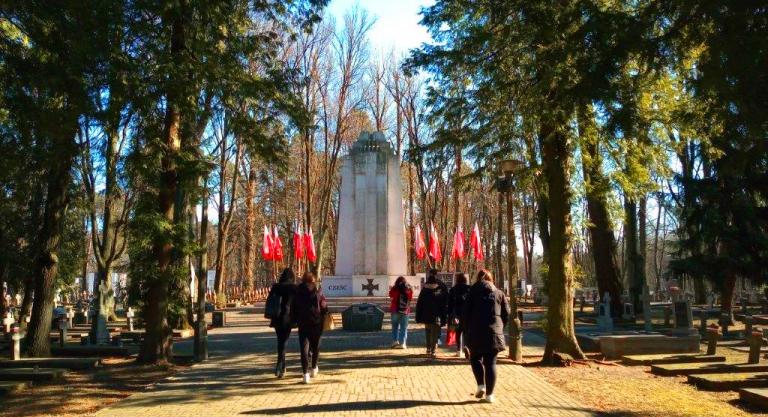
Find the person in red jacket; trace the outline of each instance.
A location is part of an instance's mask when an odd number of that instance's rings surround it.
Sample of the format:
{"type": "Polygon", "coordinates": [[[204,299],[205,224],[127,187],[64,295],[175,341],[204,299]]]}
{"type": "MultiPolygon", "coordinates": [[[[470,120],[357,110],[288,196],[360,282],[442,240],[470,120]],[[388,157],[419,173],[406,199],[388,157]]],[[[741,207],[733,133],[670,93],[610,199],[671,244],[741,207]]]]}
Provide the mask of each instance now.
{"type": "Polygon", "coordinates": [[[392,331],[392,337],[393,341],[391,347],[399,349],[406,349],[407,332],[410,310],[410,305],[413,295],[412,289],[403,276],[399,276],[390,290],[389,295],[391,302],[390,307],[392,331]]]}

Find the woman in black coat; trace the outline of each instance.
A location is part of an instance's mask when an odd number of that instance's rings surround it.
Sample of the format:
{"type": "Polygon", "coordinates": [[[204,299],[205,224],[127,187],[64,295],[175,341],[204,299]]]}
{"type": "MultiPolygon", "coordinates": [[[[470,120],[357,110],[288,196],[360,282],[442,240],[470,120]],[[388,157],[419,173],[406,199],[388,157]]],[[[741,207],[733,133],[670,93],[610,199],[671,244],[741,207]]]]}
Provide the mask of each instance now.
{"type": "Polygon", "coordinates": [[[318,373],[319,345],[322,334],[324,317],[328,312],[327,302],[320,289],[316,284],[316,276],[310,272],[305,272],[302,278],[302,282],[297,288],[293,303],[294,319],[298,325],[299,341],[301,349],[301,360],[303,375],[303,382],[306,384],[310,382],[310,377],[315,377],[318,373]]]}
{"type": "Polygon", "coordinates": [[[509,318],[509,307],[506,295],[493,285],[493,278],[490,272],[482,269],[477,276],[477,280],[470,288],[463,312],[466,324],[467,346],[470,351],[470,361],[475,378],[478,385],[476,396],[486,402],[494,402],[493,392],[496,380],[496,358],[499,352],[504,351],[506,347],[505,343],[504,330],[509,318]]]}
{"type": "Polygon", "coordinates": [[[448,296],[448,309],[449,325],[454,327],[456,336],[457,356],[461,357],[465,344],[464,330],[466,326],[463,315],[464,305],[469,292],[470,287],[467,283],[468,281],[467,276],[463,273],[456,273],[455,278],[456,284],[450,290],[448,296]]]}
{"type": "Polygon", "coordinates": [[[437,280],[436,272],[431,270],[425,282],[422,286],[416,305],[416,323],[423,323],[425,327],[427,356],[434,357],[438,341],[441,331],[441,327],[445,325],[447,312],[447,290],[446,286],[437,280]]]}
{"type": "Polygon", "coordinates": [[[293,299],[296,292],[295,275],[291,268],[285,268],[281,274],[278,283],[273,284],[270,290],[268,297],[279,297],[280,301],[280,307],[278,313],[270,319],[270,327],[274,327],[277,338],[277,361],[275,373],[279,378],[284,377],[286,365],[285,354],[285,347],[290,335],[293,323],[292,311],[293,299]]]}

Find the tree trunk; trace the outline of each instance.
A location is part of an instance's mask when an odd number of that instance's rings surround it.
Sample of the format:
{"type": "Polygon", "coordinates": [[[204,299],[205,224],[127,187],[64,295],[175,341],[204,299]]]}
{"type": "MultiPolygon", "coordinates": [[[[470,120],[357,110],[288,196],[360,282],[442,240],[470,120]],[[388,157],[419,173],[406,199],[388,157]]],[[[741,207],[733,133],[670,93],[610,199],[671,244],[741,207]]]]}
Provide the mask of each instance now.
{"type": "MultiPolygon", "coordinates": [[[[174,245],[173,241],[167,237],[158,237],[153,244],[153,251],[158,267],[157,275],[148,280],[145,305],[143,313],[146,327],[145,338],[140,350],[138,361],[143,363],[164,364],[172,358],[172,333],[168,323],[168,294],[171,281],[174,275],[172,268],[174,245]]],[[[157,202],[158,216],[170,226],[174,223],[175,205],[179,180],[176,163],[181,147],[180,129],[181,121],[180,103],[182,98],[177,90],[180,83],[176,79],[167,92],[164,137],[164,142],[160,152],[161,156],[160,181],[157,202]]],[[[185,45],[185,5],[182,5],[180,11],[172,17],[172,29],[170,51],[174,62],[182,64],[185,45]]]]}
{"type": "Polygon", "coordinates": [[[625,253],[627,276],[630,297],[630,301],[636,308],[641,302],[640,297],[642,293],[642,281],[640,273],[640,257],[638,249],[639,244],[637,203],[630,197],[625,197],[624,207],[625,215],[624,237],[625,239],[625,253]]]}
{"type": "Polygon", "coordinates": [[[45,357],[50,356],[50,343],[49,334],[51,329],[53,308],[59,259],[58,254],[65,218],[68,201],[68,189],[71,178],[71,169],[76,151],[72,142],[75,135],[73,128],[70,135],[64,134],[61,140],[62,152],[56,156],[48,181],[47,195],[34,268],[32,272],[34,279],[34,301],[26,339],[28,357],[45,357]]]}
{"type": "Polygon", "coordinates": [[[725,279],[722,284],[721,295],[721,319],[726,316],[727,325],[733,325],[735,322],[733,312],[733,301],[734,291],[737,279],[736,274],[731,271],[727,271],[726,274],[725,279]]]}
{"type": "Polygon", "coordinates": [[[203,179],[202,204],[199,240],[200,252],[198,259],[199,267],[197,289],[197,302],[196,306],[197,320],[194,329],[194,356],[196,361],[202,361],[208,359],[207,332],[205,306],[206,302],[208,258],[207,251],[208,247],[207,242],[208,216],[208,198],[207,177],[203,179]]]}
{"type": "Polygon", "coordinates": [[[573,277],[571,269],[571,193],[568,174],[570,159],[570,152],[567,134],[556,129],[565,129],[566,124],[562,122],[561,126],[542,125],[540,134],[543,141],[543,152],[544,171],[549,193],[548,197],[549,227],[549,263],[548,284],[549,306],[547,314],[547,339],[542,363],[553,363],[555,353],[566,353],[578,359],[585,359],[584,354],[580,348],[575,336],[573,309],[573,277]]]}
{"type": "Polygon", "coordinates": [[[247,291],[252,288],[254,280],[255,250],[255,236],[254,225],[256,220],[256,216],[254,204],[254,200],[256,192],[256,178],[257,174],[256,170],[255,157],[252,157],[249,166],[249,171],[247,180],[245,208],[246,212],[244,229],[245,239],[245,256],[243,257],[244,269],[244,287],[247,291]]]}
{"type": "Polygon", "coordinates": [[[610,184],[602,171],[602,160],[598,144],[598,139],[595,129],[593,115],[590,108],[582,108],[579,115],[579,128],[581,137],[582,163],[583,174],[586,190],[587,209],[589,216],[589,223],[588,228],[592,245],[592,252],[595,268],[595,274],[600,298],[608,291],[611,298],[611,314],[615,317],[620,317],[622,312],[622,285],[616,263],[616,245],[614,232],[610,218],[608,207],[608,194],[610,190],[610,184]]]}

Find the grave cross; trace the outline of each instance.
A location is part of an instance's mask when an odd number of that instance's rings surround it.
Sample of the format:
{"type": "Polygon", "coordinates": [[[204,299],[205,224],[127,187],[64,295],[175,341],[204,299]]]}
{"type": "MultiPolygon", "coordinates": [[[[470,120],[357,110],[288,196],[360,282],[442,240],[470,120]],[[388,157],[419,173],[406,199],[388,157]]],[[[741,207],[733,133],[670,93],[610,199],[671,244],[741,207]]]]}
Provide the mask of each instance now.
{"type": "Polygon", "coordinates": [[[14,324],[11,328],[10,332],[12,345],[10,351],[10,360],[21,360],[21,340],[23,339],[23,335],[20,331],[19,327],[14,324]]]}
{"type": "Polygon", "coordinates": [[[12,326],[15,321],[12,313],[8,311],[2,321],[4,328],[4,333],[9,334],[12,326]]]}
{"type": "Polygon", "coordinates": [[[378,291],[379,289],[379,284],[373,284],[373,279],[367,279],[368,283],[366,284],[362,284],[361,283],[362,287],[361,289],[367,291],[367,296],[374,296],[374,290],[378,291]]]}

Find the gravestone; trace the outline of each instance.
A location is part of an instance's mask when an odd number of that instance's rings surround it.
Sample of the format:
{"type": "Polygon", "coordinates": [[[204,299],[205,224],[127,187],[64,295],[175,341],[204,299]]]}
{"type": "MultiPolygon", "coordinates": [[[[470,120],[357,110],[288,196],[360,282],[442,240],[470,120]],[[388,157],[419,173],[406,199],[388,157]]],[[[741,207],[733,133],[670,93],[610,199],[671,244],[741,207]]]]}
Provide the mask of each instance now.
{"type": "Polygon", "coordinates": [[[717,348],[717,341],[720,339],[721,335],[719,328],[716,324],[714,324],[706,329],[707,349],[707,355],[715,355],[717,348]]]}
{"type": "Polygon", "coordinates": [[[763,296],[761,300],[761,313],[764,314],[768,314],[768,298],[764,296],[763,296]]]}
{"type": "Polygon", "coordinates": [[[580,313],[583,313],[586,301],[584,294],[581,294],[579,298],[580,308],[580,313]]]}
{"type": "Polygon", "coordinates": [[[130,332],[134,331],[134,320],[135,314],[132,308],[133,307],[129,307],[126,313],[128,329],[130,332]]]}
{"type": "Polygon", "coordinates": [[[74,327],[74,312],[72,308],[67,306],[66,311],[66,319],[68,323],[68,327],[70,328],[74,327]]]}
{"type": "Polygon", "coordinates": [[[697,333],[693,325],[693,318],[690,301],[688,298],[673,302],[673,307],[674,327],[673,334],[690,335],[697,333]]]}
{"type": "Polygon", "coordinates": [[[598,312],[597,323],[599,327],[602,331],[609,332],[613,331],[613,320],[611,316],[611,298],[609,293],[605,292],[603,297],[603,301],[599,305],[598,312]]]}
{"type": "Polygon", "coordinates": [[[708,309],[712,310],[714,307],[716,298],[714,293],[713,292],[709,292],[707,296],[707,301],[708,309]]]}
{"type": "Polygon", "coordinates": [[[9,352],[10,354],[9,356],[10,360],[21,360],[21,341],[24,336],[21,332],[19,327],[14,324],[11,328],[10,332],[11,344],[9,352]]]}
{"type": "Polygon", "coordinates": [[[213,327],[225,327],[226,325],[226,311],[220,310],[216,310],[212,312],[212,323],[213,327]]]}
{"type": "Polygon", "coordinates": [[[96,298],[97,304],[96,310],[91,313],[93,321],[89,337],[92,344],[108,344],[110,341],[110,336],[107,327],[109,304],[107,295],[110,290],[106,282],[101,282],[99,286],[99,294],[96,298]]]}
{"type": "Polygon", "coordinates": [[[740,298],[740,305],[742,314],[745,314],[746,316],[748,309],[748,299],[746,295],[742,295],[740,298]]]}
{"type": "Polygon", "coordinates": [[[745,326],[745,332],[744,330],[745,338],[750,336],[749,335],[752,333],[752,329],[754,321],[752,317],[753,316],[748,315],[744,317],[743,322],[745,326]]]}
{"type": "Polygon", "coordinates": [[[69,328],[69,323],[66,315],[60,315],[58,319],[59,339],[59,345],[64,348],[67,336],[67,331],[69,328]]]}
{"type": "Polygon", "coordinates": [[[672,309],[668,306],[664,306],[664,326],[668,328],[671,324],[672,309]]]}
{"type": "Polygon", "coordinates": [[[649,289],[647,285],[643,285],[641,297],[641,300],[643,304],[643,310],[644,330],[648,332],[653,331],[652,319],[651,302],[651,297],[649,289]]]}
{"type": "Polygon", "coordinates": [[[760,362],[760,353],[763,342],[763,335],[762,331],[756,330],[748,334],[749,351],[748,358],[748,364],[756,364],[760,362]]]}
{"type": "Polygon", "coordinates": [[[630,302],[624,302],[623,305],[622,319],[629,321],[633,321],[635,318],[634,309],[634,305],[630,302]]]}

